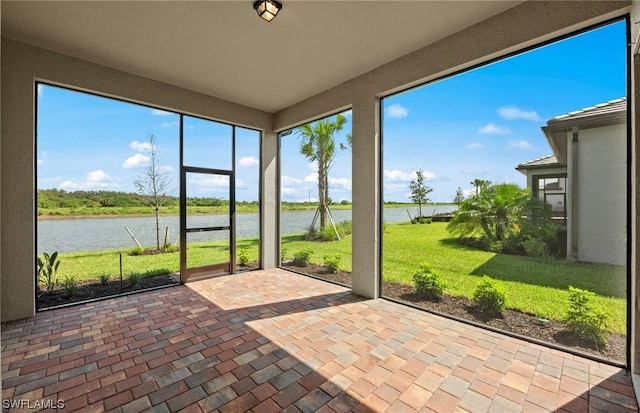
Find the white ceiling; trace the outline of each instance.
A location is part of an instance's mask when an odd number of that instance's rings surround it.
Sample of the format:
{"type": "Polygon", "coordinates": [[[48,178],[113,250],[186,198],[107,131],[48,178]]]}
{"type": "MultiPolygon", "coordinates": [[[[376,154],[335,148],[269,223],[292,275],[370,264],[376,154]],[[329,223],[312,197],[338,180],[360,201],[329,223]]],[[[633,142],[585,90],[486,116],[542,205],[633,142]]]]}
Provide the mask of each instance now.
{"type": "Polygon", "coordinates": [[[3,36],[135,74],[270,112],[278,111],[512,7],[522,1],[325,1],[283,0],[283,9],[271,24],[261,20],[252,8],[253,0],[209,1],[4,1],[1,6],[3,36]]]}

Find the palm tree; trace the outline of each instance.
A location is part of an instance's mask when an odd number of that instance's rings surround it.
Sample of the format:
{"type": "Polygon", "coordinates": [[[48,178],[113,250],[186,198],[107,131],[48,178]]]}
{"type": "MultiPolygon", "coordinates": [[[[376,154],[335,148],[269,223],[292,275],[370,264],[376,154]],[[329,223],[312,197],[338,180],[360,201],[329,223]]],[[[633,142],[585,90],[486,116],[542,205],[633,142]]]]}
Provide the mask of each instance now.
{"type": "MultiPolygon", "coordinates": [[[[299,130],[300,146],[300,153],[313,162],[317,162],[318,170],[318,191],[320,222],[320,231],[324,230],[327,221],[329,197],[328,178],[328,174],[336,154],[336,144],[333,137],[336,132],[342,130],[347,121],[345,117],[339,114],[334,121],[327,119],[321,120],[301,126],[299,130]]],[[[351,144],[350,135],[347,143],[351,144]]],[[[344,145],[341,145],[341,149],[345,149],[344,145]]]]}
{"type": "Polygon", "coordinates": [[[531,192],[527,189],[523,189],[514,184],[498,184],[490,186],[484,186],[479,193],[463,201],[447,227],[449,232],[462,238],[467,237],[480,236],[491,241],[503,241],[519,227],[527,213],[527,207],[531,192]]]}
{"type": "Polygon", "coordinates": [[[476,178],[472,181],[469,183],[475,187],[475,192],[476,196],[484,189],[491,185],[491,181],[476,178]]]}

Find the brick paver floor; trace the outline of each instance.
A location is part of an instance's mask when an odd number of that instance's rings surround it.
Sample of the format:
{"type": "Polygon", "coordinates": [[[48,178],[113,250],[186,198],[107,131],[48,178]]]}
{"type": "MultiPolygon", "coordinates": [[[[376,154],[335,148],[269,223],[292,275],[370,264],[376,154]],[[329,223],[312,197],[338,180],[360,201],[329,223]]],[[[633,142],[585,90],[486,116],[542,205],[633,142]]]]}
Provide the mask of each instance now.
{"type": "Polygon", "coordinates": [[[2,324],[2,403],[25,401],[46,404],[46,400],[64,402],[64,411],[136,411],[239,412],[414,412],[624,412],[638,410],[629,377],[624,370],[464,324],[384,300],[369,300],[353,295],[348,289],[281,270],[266,270],[210,279],[181,286],[40,313],[30,319],[2,324]]]}

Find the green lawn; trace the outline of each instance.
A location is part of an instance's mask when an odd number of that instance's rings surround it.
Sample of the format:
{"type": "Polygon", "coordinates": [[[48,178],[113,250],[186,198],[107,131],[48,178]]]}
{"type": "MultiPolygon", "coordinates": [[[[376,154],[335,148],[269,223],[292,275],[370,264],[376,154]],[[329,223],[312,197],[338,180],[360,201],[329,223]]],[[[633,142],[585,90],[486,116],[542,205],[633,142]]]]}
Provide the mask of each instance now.
{"type": "MultiPolygon", "coordinates": [[[[422,262],[430,263],[446,284],[446,293],[470,297],[482,275],[489,275],[506,292],[507,307],[535,314],[544,318],[561,319],[565,316],[568,302],[568,285],[593,291],[598,295],[593,300],[611,315],[610,331],[625,333],[626,325],[626,270],[622,267],[599,264],[589,264],[549,259],[539,259],[486,252],[462,246],[446,232],[446,223],[415,225],[403,223],[387,225],[383,238],[383,280],[412,284],[412,275],[422,262]]],[[[123,271],[125,276],[130,273],[153,274],[179,271],[179,253],[144,256],[128,256],[129,249],[119,251],[89,252],[61,254],[60,280],[66,275],[74,275],[81,279],[95,279],[101,274],[106,273],[116,277],[119,273],[119,253],[123,253],[123,271]]],[[[351,271],[351,235],[338,242],[312,242],[303,240],[301,234],[283,236],[282,241],[285,258],[291,258],[295,252],[309,248],[313,250],[311,261],[322,265],[324,254],[341,254],[343,268],[351,271]]],[[[221,244],[212,242],[192,245],[189,251],[189,265],[199,265],[227,261],[228,249],[221,244]]],[[[252,260],[258,260],[258,245],[256,240],[239,240],[238,250],[246,248],[252,260]]]]}
{"type": "Polygon", "coordinates": [[[568,306],[568,286],[591,290],[597,294],[594,301],[611,315],[610,329],[615,332],[624,333],[626,329],[626,268],[608,265],[580,263],[563,260],[541,259],[493,253],[462,246],[446,232],[446,223],[435,223],[428,225],[389,224],[383,236],[383,280],[412,284],[411,278],[420,263],[429,262],[447,285],[446,292],[450,294],[471,297],[482,275],[488,275],[505,290],[507,307],[534,314],[544,318],[561,319],[565,316],[568,306]],[[411,240],[411,246],[407,246],[407,240],[411,240]]]}

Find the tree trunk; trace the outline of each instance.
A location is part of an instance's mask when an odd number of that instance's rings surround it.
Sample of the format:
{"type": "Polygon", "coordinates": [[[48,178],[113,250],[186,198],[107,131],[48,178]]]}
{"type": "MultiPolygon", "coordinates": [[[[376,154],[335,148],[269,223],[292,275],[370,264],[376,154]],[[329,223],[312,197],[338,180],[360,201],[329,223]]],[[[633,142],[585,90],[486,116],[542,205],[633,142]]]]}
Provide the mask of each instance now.
{"type": "Polygon", "coordinates": [[[327,176],[327,172],[324,164],[325,162],[324,157],[321,157],[319,161],[318,176],[319,200],[320,226],[320,231],[324,230],[327,220],[327,182],[328,184],[327,176]]]}
{"type": "Polygon", "coordinates": [[[156,230],[157,246],[157,250],[160,250],[160,232],[159,213],[159,209],[157,205],[156,206],[155,210],[156,230]]]}

